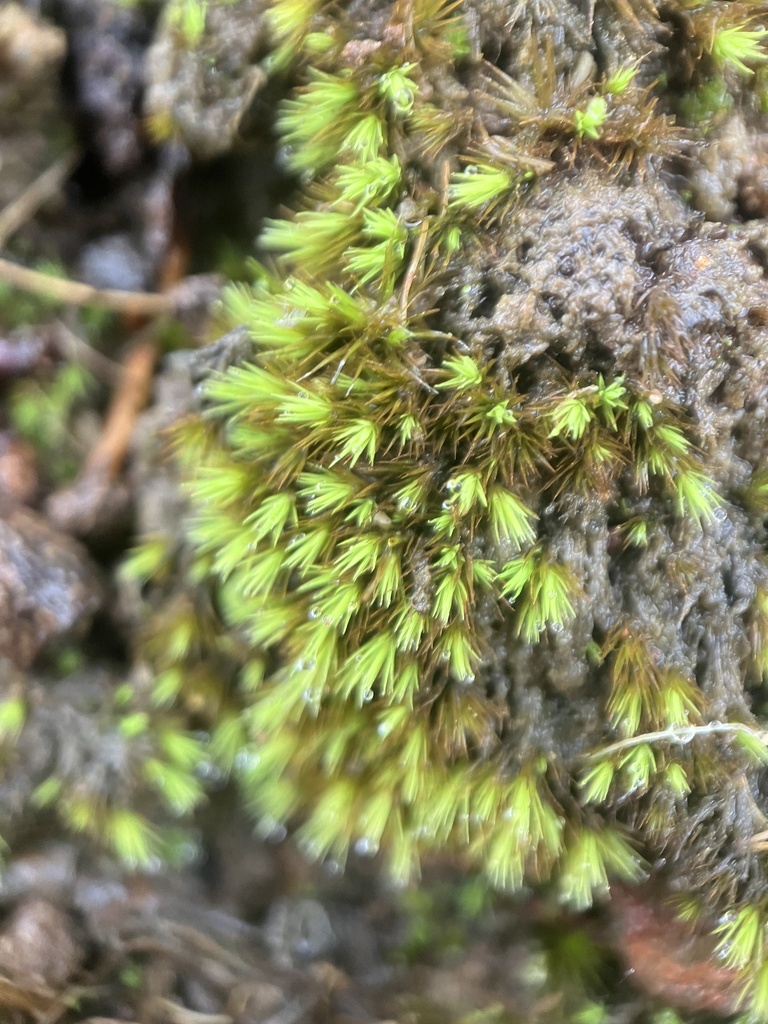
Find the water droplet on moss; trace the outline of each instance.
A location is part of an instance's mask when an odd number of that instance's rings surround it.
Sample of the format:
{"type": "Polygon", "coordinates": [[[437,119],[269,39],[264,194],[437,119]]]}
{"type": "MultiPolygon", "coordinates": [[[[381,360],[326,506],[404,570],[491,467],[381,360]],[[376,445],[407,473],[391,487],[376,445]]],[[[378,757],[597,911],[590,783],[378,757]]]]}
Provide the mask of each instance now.
{"type": "Polygon", "coordinates": [[[378,845],[366,837],[362,837],[355,842],[354,850],[357,855],[363,857],[374,857],[378,852],[378,845]]]}

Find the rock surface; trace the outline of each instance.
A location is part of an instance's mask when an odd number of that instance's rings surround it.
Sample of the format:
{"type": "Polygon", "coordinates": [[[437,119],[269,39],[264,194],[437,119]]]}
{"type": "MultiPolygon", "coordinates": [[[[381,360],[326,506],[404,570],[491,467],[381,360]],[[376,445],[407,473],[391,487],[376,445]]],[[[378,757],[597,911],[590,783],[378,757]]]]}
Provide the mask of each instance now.
{"type": "Polygon", "coordinates": [[[0,656],[7,658],[20,667],[28,667],[47,643],[78,629],[85,628],[102,603],[103,593],[98,574],[83,548],[68,537],[53,530],[45,520],[31,511],[4,500],[0,505],[0,656]]]}

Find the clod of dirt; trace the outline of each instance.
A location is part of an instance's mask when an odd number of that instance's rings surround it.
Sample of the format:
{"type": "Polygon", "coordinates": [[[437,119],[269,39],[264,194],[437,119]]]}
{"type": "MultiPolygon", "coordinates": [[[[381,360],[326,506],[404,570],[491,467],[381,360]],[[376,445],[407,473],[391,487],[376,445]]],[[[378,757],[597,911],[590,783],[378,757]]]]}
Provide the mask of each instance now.
{"type": "Polygon", "coordinates": [[[0,168],[0,209],[8,204],[39,174],[52,159],[56,140],[62,141],[61,129],[62,119],[59,77],[66,47],[64,33],[26,11],[17,2],[0,5],[0,168]]]}
{"type": "Polygon", "coordinates": [[[700,147],[692,164],[689,176],[693,203],[710,219],[730,224],[739,215],[747,219],[764,218],[768,213],[768,134],[748,125],[742,112],[734,111],[728,116],[727,120],[710,134],[705,145],[700,147]]]}
{"type": "Polygon", "coordinates": [[[0,431],[0,493],[4,493],[20,504],[30,503],[38,492],[39,481],[36,463],[36,454],[34,448],[27,442],[8,431],[0,431]]]}
{"type": "Polygon", "coordinates": [[[126,533],[131,524],[132,498],[130,487],[121,479],[112,479],[108,474],[96,472],[82,476],[71,486],[61,488],[49,496],[45,503],[46,514],[54,525],[65,532],[89,543],[98,543],[111,540],[126,533]]]}
{"type": "Polygon", "coordinates": [[[169,124],[173,135],[178,134],[195,157],[208,160],[229,151],[237,140],[257,93],[266,84],[266,72],[254,62],[266,48],[266,28],[263,17],[264,0],[243,0],[237,5],[209,6],[203,38],[193,46],[184,37],[179,26],[167,17],[162,23],[146,61],[147,85],[145,111],[156,125],[169,124]]]}
{"type": "Polygon", "coordinates": [[[85,551],[70,538],[53,530],[43,518],[4,499],[0,506],[0,656],[8,658],[20,667],[28,667],[48,642],[87,625],[104,600],[101,582],[85,551]]]}
{"type": "Polygon", "coordinates": [[[4,909],[32,897],[49,899],[60,904],[63,897],[68,897],[74,887],[77,867],[77,854],[73,845],[63,842],[45,843],[38,848],[10,858],[5,864],[0,882],[0,904],[4,909]]]}
{"type": "Polygon", "coordinates": [[[265,938],[277,965],[289,967],[326,956],[334,949],[337,940],[330,920],[323,906],[317,900],[305,898],[283,898],[275,902],[271,907],[266,926],[265,938]]]}
{"type": "Polygon", "coordinates": [[[71,979],[83,961],[84,951],[76,939],[76,924],[65,912],[46,900],[30,899],[16,909],[0,934],[0,972],[16,984],[32,987],[44,986],[58,990],[71,979]]]}

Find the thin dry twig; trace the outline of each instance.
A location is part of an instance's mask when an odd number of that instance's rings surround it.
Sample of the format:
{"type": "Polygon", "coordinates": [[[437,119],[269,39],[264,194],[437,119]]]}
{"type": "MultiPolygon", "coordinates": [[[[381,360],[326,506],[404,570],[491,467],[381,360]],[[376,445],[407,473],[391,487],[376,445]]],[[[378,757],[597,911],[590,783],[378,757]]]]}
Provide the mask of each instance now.
{"type": "Polygon", "coordinates": [[[157,346],[154,340],[147,338],[136,343],[127,354],[117,386],[112,398],[101,434],[86,459],[80,476],[93,475],[117,476],[123,464],[137,416],[149,399],[154,368],[158,353],[157,346]]]}
{"type": "Polygon", "coordinates": [[[109,384],[116,384],[122,374],[122,368],[119,363],[103,354],[78,335],[66,324],[58,319],[54,324],[56,345],[63,357],[69,358],[84,365],[97,378],[109,384]]]}
{"type": "Polygon", "coordinates": [[[26,189],[0,212],[0,248],[4,247],[11,236],[33,217],[42,205],[49,199],[58,193],[75,166],[79,157],[76,152],[72,151],[53,164],[44,172],[26,189]]]}
{"type": "Polygon", "coordinates": [[[412,257],[403,282],[400,301],[400,307],[403,315],[407,315],[410,291],[416,276],[418,269],[425,247],[427,239],[429,224],[429,218],[426,216],[422,222],[420,230],[413,252],[412,257]]]}
{"type": "Polygon", "coordinates": [[[82,306],[100,306],[122,314],[139,318],[153,318],[174,312],[174,303],[171,295],[145,292],[132,292],[110,289],[99,289],[83,283],[55,277],[20,265],[0,257],[0,279],[17,288],[67,305],[82,306]]]}
{"type": "Polygon", "coordinates": [[[717,721],[702,725],[678,726],[631,736],[604,746],[580,758],[584,763],[591,763],[602,760],[624,750],[633,748],[640,745],[666,741],[675,745],[687,745],[702,736],[726,734],[742,734],[759,741],[764,745],[768,745],[768,733],[753,728],[743,723],[734,722],[730,723],[717,721]]]}
{"type": "Polygon", "coordinates": [[[155,997],[152,1001],[151,1010],[159,1010],[164,1013],[166,1019],[173,1024],[233,1024],[233,1018],[227,1014],[210,1014],[191,1010],[172,1000],[162,997],[155,997]]]}

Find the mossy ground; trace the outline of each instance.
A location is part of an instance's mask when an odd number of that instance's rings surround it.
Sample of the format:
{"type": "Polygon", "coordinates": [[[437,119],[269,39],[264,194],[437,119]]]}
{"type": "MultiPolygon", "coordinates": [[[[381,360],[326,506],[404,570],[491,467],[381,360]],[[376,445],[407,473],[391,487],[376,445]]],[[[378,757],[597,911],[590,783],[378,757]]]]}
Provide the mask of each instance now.
{"type": "MultiPolygon", "coordinates": [[[[396,876],[412,877],[421,853],[450,846],[478,865],[497,886],[552,879],[563,900],[582,909],[618,879],[632,883],[661,870],[670,891],[696,891],[737,917],[722,946],[734,942],[765,887],[758,840],[764,815],[760,722],[766,576],[760,495],[765,414],[764,263],[760,225],[708,224],[687,204],[680,172],[694,158],[697,127],[684,119],[694,97],[721,94],[708,125],[733,103],[758,125],[761,97],[752,68],[763,61],[757,11],[737,5],[613,6],[398,3],[335,13],[282,0],[268,12],[281,45],[271,63],[286,68],[301,49],[300,82],[277,120],[288,165],[304,178],[294,215],[267,224],[261,248],[283,254],[274,275],[230,294],[229,312],[255,339],[254,358],[209,384],[212,417],[179,433],[193,482],[191,533],[224,618],[253,652],[228,698],[233,717],[214,732],[214,744],[240,777],[247,799],[265,822],[301,820],[300,836],[316,856],[383,849],[396,876]]],[[[745,941],[728,961],[745,974],[756,1015],[763,1013],[762,943],[745,941]]],[[[183,700],[195,692],[168,666],[161,687],[172,677],[183,700]]]]}
{"type": "MultiPolygon", "coordinates": [[[[578,923],[558,945],[565,914],[596,906],[638,942],[617,945],[651,994],[691,1011],[742,1008],[756,1021],[767,1016],[763,687],[768,629],[765,548],[766,344],[764,193],[760,159],[764,100],[763,5],[721,2],[656,4],[413,0],[340,4],[275,0],[253,6],[252,82],[287,94],[275,117],[278,157],[295,186],[290,208],[273,216],[260,236],[253,284],[229,289],[224,314],[240,331],[186,362],[185,420],[172,431],[188,514],[180,523],[178,493],[154,520],[121,577],[145,584],[143,629],[129,636],[139,668],[108,702],[93,764],[110,748],[123,768],[89,784],[59,766],[37,787],[35,800],[138,865],[169,851],[153,824],[167,812],[185,818],[204,796],[204,781],[232,777],[264,836],[290,827],[308,852],[339,865],[350,856],[370,858],[401,882],[417,879],[421,864],[445,856],[493,886],[520,893],[544,955],[515,977],[535,1019],[621,1020],[646,1011],[586,976],[600,958],[578,923]],[[724,983],[674,980],[676,968],[649,970],[653,934],[665,931],[668,896],[710,937],[712,971],[724,983]],[[574,966],[577,982],[557,977],[558,958],[574,966]]],[[[176,59],[214,52],[206,33],[226,19],[226,5],[178,2],[169,21],[176,59]]],[[[463,913],[451,887],[447,910],[425,909],[410,945],[440,944],[441,919],[463,913]]],[[[245,121],[235,75],[215,100],[235,103],[226,138],[245,121]]],[[[176,141],[185,135],[166,110],[152,130],[176,141]]],[[[24,722],[8,719],[6,737],[17,736],[24,722]]]]}

